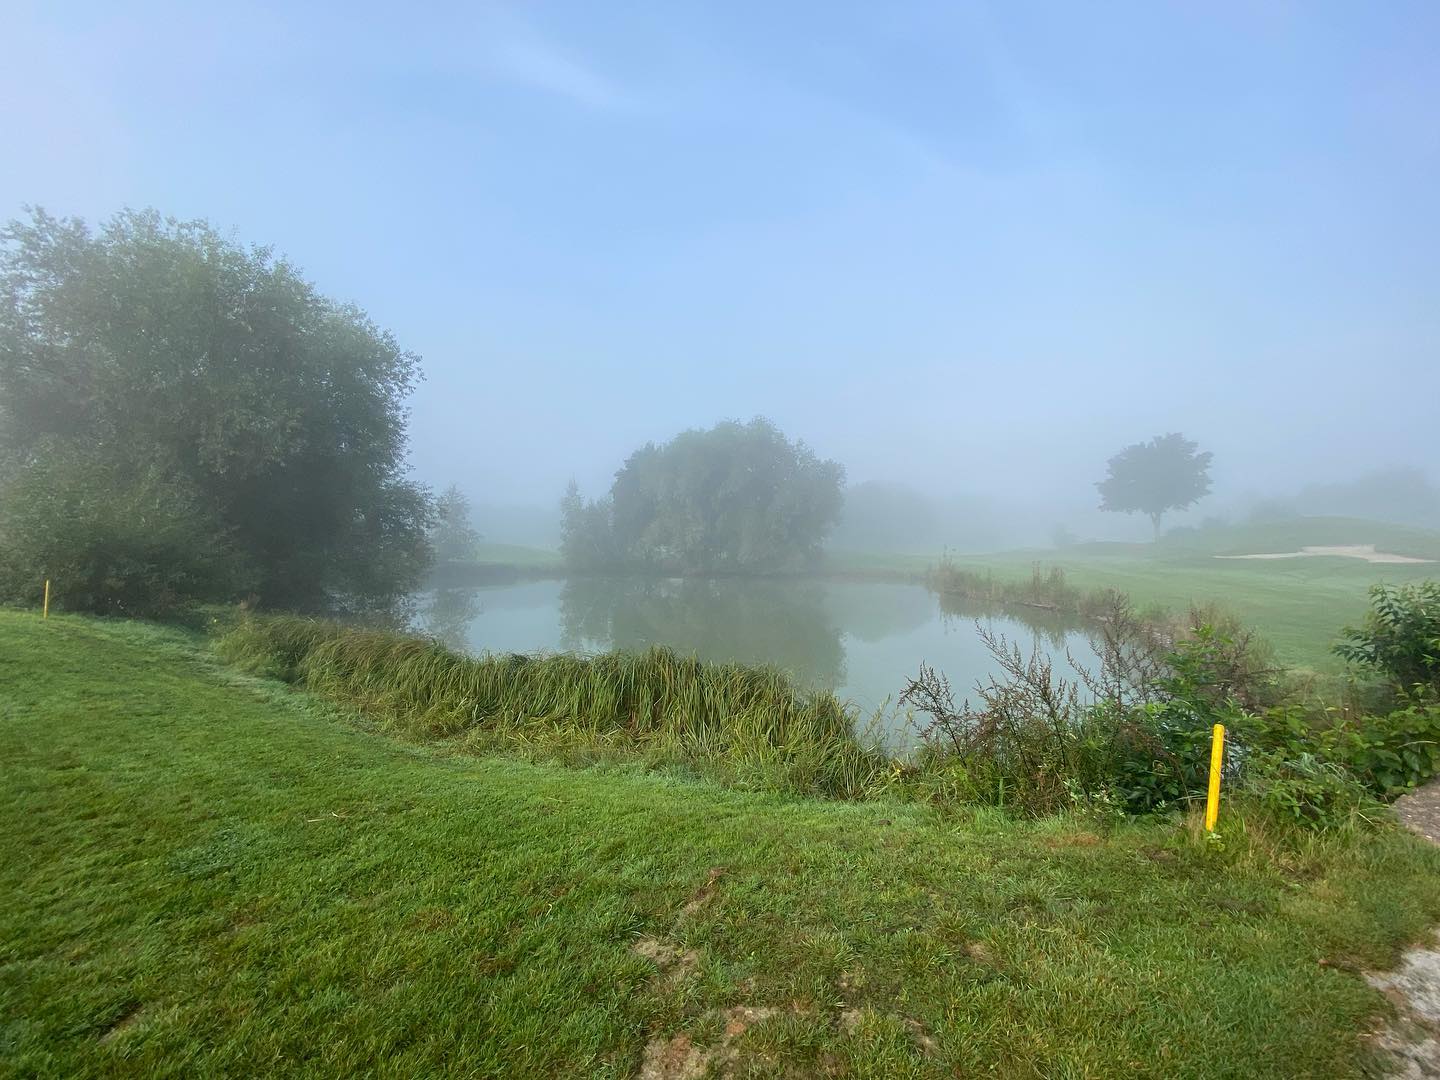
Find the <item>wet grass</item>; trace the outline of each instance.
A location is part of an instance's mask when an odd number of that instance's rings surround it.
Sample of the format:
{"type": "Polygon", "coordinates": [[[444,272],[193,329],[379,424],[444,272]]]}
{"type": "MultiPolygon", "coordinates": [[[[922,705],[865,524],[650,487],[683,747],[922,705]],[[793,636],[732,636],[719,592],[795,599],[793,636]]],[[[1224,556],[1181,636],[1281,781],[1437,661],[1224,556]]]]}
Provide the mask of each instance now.
{"type": "Polygon", "coordinates": [[[649,1062],[706,1060],[744,1075],[939,1076],[1354,1076],[1368,1063],[1363,1036],[1385,1004],[1358,972],[1387,963],[1440,914],[1440,854],[1399,833],[1300,838],[1223,817],[1223,851],[1199,840],[1191,823],[1015,822],[992,812],[944,814],[925,806],[791,798],[615,767],[579,769],[449,753],[375,732],[366,718],[275,682],[222,669],[199,638],[137,624],[0,612],[0,1068],[3,1076],[416,1075],[629,1076],[649,1062]]]}

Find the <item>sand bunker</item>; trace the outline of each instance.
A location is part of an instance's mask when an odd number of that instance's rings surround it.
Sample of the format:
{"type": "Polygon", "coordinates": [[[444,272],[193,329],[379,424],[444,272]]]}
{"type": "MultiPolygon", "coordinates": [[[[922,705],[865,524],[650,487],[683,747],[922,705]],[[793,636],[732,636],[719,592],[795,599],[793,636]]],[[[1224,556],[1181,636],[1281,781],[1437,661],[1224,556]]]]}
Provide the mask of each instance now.
{"type": "Polygon", "coordinates": [[[1374,544],[1369,545],[1307,546],[1293,552],[1234,555],[1217,555],[1216,558],[1227,559],[1284,559],[1323,556],[1355,558],[1374,563],[1428,563],[1436,561],[1431,559],[1419,558],[1377,551],[1374,544]]]}

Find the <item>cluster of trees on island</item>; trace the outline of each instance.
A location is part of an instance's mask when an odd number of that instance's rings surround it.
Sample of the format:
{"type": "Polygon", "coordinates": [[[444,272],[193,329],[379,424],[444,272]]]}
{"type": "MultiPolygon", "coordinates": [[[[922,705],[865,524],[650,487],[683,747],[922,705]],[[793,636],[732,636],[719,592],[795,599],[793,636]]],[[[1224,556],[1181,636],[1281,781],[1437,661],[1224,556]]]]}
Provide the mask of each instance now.
{"type": "MultiPolygon", "coordinates": [[[[328,299],[271,249],[238,245],[202,222],[176,222],[151,211],[121,213],[98,229],[36,211],[0,232],[0,600],[33,602],[47,577],[64,607],[147,615],[181,604],[246,600],[268,607],[346,614],[387,610],[419,587],[434,561],[463,561],[478,543],[465,498],[455,487],[437,496],[407,477],[406,400],[419,376],[419,359],[355,307],[328,299]]],[[[561,506],[563,558],[578,572],[620,569],[679,575],[792,572],[814,566],[845,505],[845,469],[760,418],[685,432],[632,453],[603,497],[588,500],[572,485],[561,506]]],[[[1100,487],[1106,509],[1159,516],[1208,492],[1209,455],[1177,434],[1122,450],[1100,487]]]]}
{"type": "Polygon", "coordinates": [[[844,469],[838,462],[821,459],[802,442],[792,442],[770,422],[759,417],[747,423],[723,422],[707,431],[686,431],[663,445],[648,444],[632,454],[616,474],[609,493],[602,499],[586,501],[572,482],[562,503],[562,553],[568,566],[581,570],[630,568],[680,574],[754,572],[765,573],[802,569],[814,563],[843,506],[844,469]]]}

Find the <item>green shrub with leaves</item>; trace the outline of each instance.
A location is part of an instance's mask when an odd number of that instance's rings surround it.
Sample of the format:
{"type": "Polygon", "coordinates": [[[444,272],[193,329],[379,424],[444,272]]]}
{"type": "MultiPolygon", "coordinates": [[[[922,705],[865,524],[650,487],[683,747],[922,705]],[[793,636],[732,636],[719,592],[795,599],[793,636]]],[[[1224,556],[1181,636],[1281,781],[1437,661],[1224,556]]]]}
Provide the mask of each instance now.
{"type": "Polygon", "coordinates": [[[1161,812],[1203,797],[1208,777],[1211,731],[1216,722],[1234,725],[1246,715],[1240,701],[1262,695],[1263,666],[1256,661],[1257,647],[1247,636],[1205,624],[1182,628],[1182,636],[1135,615],[1122,597],[1113,601],[1094,642],[1102,668],[1076,681],[1057,675],[1050,660],[1037,652],[1027,657],[1016,646],[979,629],[1004,675],[976,688],[976,703],[957,706],[946,678],[925,665],[899,699],[931,718],[920,730],[934,758],[951,756],[962,762],[969,786],[983,801],[1002,802],[1032,814],[1050,813],[1078,803],[1112,805],[1131,813],[1161,812]]]}
{"type": "Polygon", "coordinates": [[[1419,704],[1384,715],[1343,719],[1296,704],[1261,706],[1275,691],[1264,649],[1236,626],[1199,622],[1176,631],[1137,620],[1122,606],[1109,615],[1095,644],[1103,662],[1099,673],[1088,679],[1088,700],[1078,685],[1057,676],[1044,657],[1025,658],[1014,646],[985,635],[1006,676],[977,689],[977,704],[958,707],[943,676],[924,666],[901,700],[932,717],[921,733],[928,739],[923,773],[944,775],[951,789],[1035,815],[1080,807],[1140,814],[1166,811],[1205,799],[1213,726],[1222,723],[1228,731],[1227,784],[1285,821],[1325,830],[1377,818],[1381,802],[1430,778],[1440,769],[1440,705],[1419,704]]]}
{"type": "Polygon", "coordinates": [[[1183,805],[1204,793],[1208,776],[1209,751],[1213,721],[1208,713],[1203,714],[1189,701],[1174,698],[1149,702],[1133,710],[1125,720],[1114,724],[1113,758],[1116,789],[1127,810],[1133,813],[1156,812],[1183,805]]]}
{"type": "MultiPolygon", "coordinates": [[[[74,493],[55,493],[73,517],[53,517],[47,559],[66,568],[54,577],[73,592],[67,605],[134,612],[167,592],[199,601],[211,595],[226,548],[241,552],[262,605],[351,614],[388,608],[417,588],[429,558],[427,493],[406,477],[406,399],[419,376],[418,360],[356,308],[330,300],[269,249],[240,246],[201,222],[176,222],[151,211],[124,211],[97,228],[37,211],[0,229],[0,486],[22,494],[0,494],[0,517],[30,519],[36,538],[47,532],[24,493],[40,475],[53,487],[66,477],[47,461],[57,447],[85,448],[95,461],[74,493]],[[105,472],[113,461],[135,463],[113,491],[105,472]],[[151,540],[138,534],[139,519],[164,534],[151,540]]],[[[20,548],[7,545],[3,555],[27,587],[38,564],[22,519],[20,548]]]]}
{"type": "Polygon", "coordinates": [[[1341,764],[1308,751],[1289,756],[1278,752],[1250,751],[1241,776],[1241,788],[1255,797],[1266,810],[1285,821],[1312,828],[1329,829],[1356,822],[1373,823],[1380,819],[1380,805],[1366,786],[1341,764]]]}
{"type": "Polygon", "coordinates": [[[1335,651],[1347,661],[1374,669],[1389,678],[1402,692],[1431,697],[1440,696],[1440,581],[1431,580],[1402,586],[1378,585],[1371,589],[1371,608],[1362,627],[1346,627],[1335,651]]]}
{"type": "Polygon", "coordinates": [[[1344,765],[1376,795],[1393,796],[1414,788],[1440,773],[1440,704],[1417,704],[1383,715],[1362,717],[1356,722],[1336,727],[1329,739],[1332,758],[1344,765]]]}
{"type": "Polygon", "coordinates": [[[1217,617],[1215,612],[1191,612],[1190,618],[1169,634],[1149,630],[1137,638],[1135,630],[1128,633],[1134,644],[1117,643],[1109,631],[1102,656],[1129,655],[1129,681],[1135,684],[1138,697],[1127,706],[1120,695],[1100,695],[1105,708],[1120,708],[1123,715],[1112,725],[1116,736],[1117,783],[1129,811],[1150,813],[1203,797],[1208,783],[1209,757],[1213,728],[1218,722],[1231,731],[1246,725],[1252,703],[1269,698],[1271,678],[1267,648],[1231,620],[1217,617]]]}
{"type": "Polygon", "coordinates": [[[1303,798],[1312,788],[1316,796],[1315,816],[1325,816],[1327,807],[1348,803],[1331,789],[1337,769],[1374,799],[1390,799],[1432,779],[1440,770],[1440,704],[1416,704],[1384,714],[1337,717],[1335,710],[1316,711],[1301,704],[1292,703],[1237,717],[1232,730],[1249,790],[1264,795],[1272,783],[1286,793],[1267,799],[1272,806],[1303,798]]]}
{"type": "Polygon", "coordinates": [[[9,479],[0,494],[6,512],[0,518],[0,595],[38,604],[47,578],[53,582],[52,603],[61,609],[144,617],[171,616],[194,603],[226,600],[249,589],[255,580],[253,569],[231,544],[226,529],[185,477],[161,461],[139,464],[122,460],[102,460],[86,452],[52,445],[9,479]]]}

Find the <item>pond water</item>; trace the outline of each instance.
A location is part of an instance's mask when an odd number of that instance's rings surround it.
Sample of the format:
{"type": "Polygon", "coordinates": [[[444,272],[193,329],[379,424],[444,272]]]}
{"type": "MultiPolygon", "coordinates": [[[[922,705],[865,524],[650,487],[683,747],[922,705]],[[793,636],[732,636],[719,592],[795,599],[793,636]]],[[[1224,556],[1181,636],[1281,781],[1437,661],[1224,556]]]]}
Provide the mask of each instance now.
{"type": "Polygon", "coordinates": [[[420,597],[420,627],[455,648],[475,653],[599,652],[613,649],[640,650],[657,643],[710,660],[768,664],[788,670],[803,685],[832,690],[855,705],[865,721],[877,715],[892,745],[914,741],[893,703],[923,661],[947,675],[959,699],[1000,668],[977,632],[977,624],[1019,646],[1026,655],[1038,648],[1057,658],[1057,669],[1070,673],[1066,652],[1088,668],[1096,656],[1078,623],[1042,611],[973,607],[941,599],[921,585],[813,580],[584,578],[440,590],[420,597]]]}

